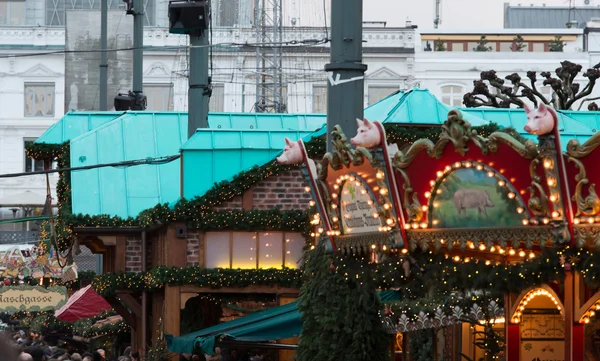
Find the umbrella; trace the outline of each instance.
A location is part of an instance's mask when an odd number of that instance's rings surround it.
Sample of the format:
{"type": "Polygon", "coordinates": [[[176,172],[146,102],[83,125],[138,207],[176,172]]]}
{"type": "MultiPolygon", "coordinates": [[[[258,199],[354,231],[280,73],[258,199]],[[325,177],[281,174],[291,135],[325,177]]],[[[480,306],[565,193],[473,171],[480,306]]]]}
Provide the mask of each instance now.
{"type": "Polygon", "coordinates": [[[10,194],[0,199],[0,207],[20,207],[24,208],[29,207],[41,207],[45,205],[46,199],[46,195],[33,192],[28,190],[24,192],[10,194]]]}

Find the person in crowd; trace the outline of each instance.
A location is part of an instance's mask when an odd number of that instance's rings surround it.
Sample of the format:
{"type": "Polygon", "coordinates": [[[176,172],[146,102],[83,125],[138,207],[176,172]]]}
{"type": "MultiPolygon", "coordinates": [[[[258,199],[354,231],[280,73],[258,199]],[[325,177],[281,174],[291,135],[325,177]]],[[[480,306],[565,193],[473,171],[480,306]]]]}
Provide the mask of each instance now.
{"type": "Polygon", "coordinates": [[[78,353],[73,353],[71,356],[71,360],[74,361],[82,361],[82,356],[78,353]]]}
{"type": "Polygon", "coordinates": [[[30,346],[25,349],[25,352],[31,355],[33,359],[33,361],[44,361],[45,354],[42,348],[37,346],[30,346]]]}
{"type": "Polygon", "coordinates": [[[131,355],[131,346],[126,347],[123,353],[123,357],[124,356],[130,357],[131,355]]]}
{"type": "Polygon", "coordinates": [[[17,361],[33,361],[33,359],[31,355],[23,352],[24,353],[21,353],[17,359],[17,361]]]}
{"type": "Polygon", "coordinates": [[[134,361],[140,361],[140,356],[139,352],[134,352],[132,353],[131,354],[131,360],[134,361]]]}

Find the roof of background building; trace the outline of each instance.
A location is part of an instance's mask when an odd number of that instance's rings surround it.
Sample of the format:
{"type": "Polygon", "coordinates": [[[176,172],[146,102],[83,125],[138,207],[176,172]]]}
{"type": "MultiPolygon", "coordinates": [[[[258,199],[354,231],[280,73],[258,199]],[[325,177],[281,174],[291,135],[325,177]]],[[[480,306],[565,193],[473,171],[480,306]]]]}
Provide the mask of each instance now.
{"type": "Polygon", "coordinates": [[[541,6],[517,6],[505,4],[504,28],[509,29],[515,28],[518,29],[530,28],[541,29],[565,29],[568,22],[573,21],[577,21],[577,28],[585,28],[587,23],[591,18],[600,17],[600,8],[591,6],[575,7],[541,6]]]}
{"type": "MultiPolygon", "coordinates": [[[[71,139],[71,166],[80,166],[175,155],[181,150],[188,153],[184,166],[184,194],[187,199],[201,196],[216,183],[231,179],[242,171],[270,162],[284,147],[283,137],[308,139],[326,134],[326,114],[247,114],[209,113],[209,129],[199,129],[195,135],[187,142],[187,113],[145,111],[147,112],[68,113],[38,139],[50,143],[61,143],[71,139]]],[[[105,214],[126,217],[132,216],[159,203],[173,203],[180,198],[181,161],[174,161],[168,164],[135,166],[127,168],[103,168],[72,172],[73,212],[94,215],[105,214]]],[[[414,125],[442,125],[452,107],[442,103],[426,89],[414,89],[406,92],[397,92],[365,109],[365,117],[385,123],[414,125]]],[[[524,112],[519,109],[461,108],[464,118],[475,126],[494,122],[503,127],[513,127],[524,136],[531,137],[521,131],[526,120],[524,112]]],[[[593,135],[600,124],[600,112],[561,112],[561,129],[564,137],[563,146],[571,139],[575,138],[583,142],[593,135]]]]}

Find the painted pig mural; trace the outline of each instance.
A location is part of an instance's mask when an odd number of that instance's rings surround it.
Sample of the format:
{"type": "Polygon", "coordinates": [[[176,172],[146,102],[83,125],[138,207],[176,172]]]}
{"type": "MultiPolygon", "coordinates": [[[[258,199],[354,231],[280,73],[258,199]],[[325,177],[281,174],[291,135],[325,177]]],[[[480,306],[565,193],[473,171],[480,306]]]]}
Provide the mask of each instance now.
{"type": "Polygon", "coordinates": [[[289,165],[294,164],[298,164],[303,162],[303,158],[299,142],[294,142],[289,139],[286,136],[285,141],[286,145],[284,149],[283,154],[277,158],[277,161],[282,164],[287,164],[289,165]]]}
{"type": "Polygon", "coordinates": [[[458,189],[454,194],[453,199],[459,218],[462,214],[467,217],[467,209],[471,209],[474,208],[478,209],[478,214],[481,215],[483,213],[487,218],[487,207],[493,207],[495,206],[490,197],[488,191],[476,189],[458,189]]]}
{"type": "Polygon", "coordinates": [[[524,128],[525,131],[531,134],[539,135],[543,135],[548,134],[552,131],[557,123],[557,116],[554,110],[550,107],[542,103],[537,109],[530,108],[529,106],[525,105],[524,108],[528,118],[527,123],[524,128]]]}
{"type": "Polygon", "coordinates": [[[352,145],[357,146],[361,146],[366,148],[370,148],[375,147],[381,144],[381,136],[379,131],[375,125],[367,119],[362,120],[358,119],[357,118],[358,130],[356,137],[350,139],[352,145]]]}

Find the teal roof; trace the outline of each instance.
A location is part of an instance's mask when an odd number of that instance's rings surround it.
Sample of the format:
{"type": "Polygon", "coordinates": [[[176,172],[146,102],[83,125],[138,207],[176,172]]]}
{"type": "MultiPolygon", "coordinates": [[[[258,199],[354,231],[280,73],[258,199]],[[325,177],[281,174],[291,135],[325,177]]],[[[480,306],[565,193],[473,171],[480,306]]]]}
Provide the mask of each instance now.
{"type": "Polygon", "coordinates": [[[64,115],[60,120],[55,123],[38,138],[34,143],[61,144],[111,121],[125,113],[123,112],[75,112],[71,111],[64,115]]]}
{"type": "MultiPolygon", "coordinates": [[[[71,179],[73,213],[96,215],[104,214],[123,217],[135,216],[145,209],[151,208],[160,203],[168,203],[178,198],[180,194],[180,161],[174,161],[166,164],[156,165],[142,165],[130,167],[106,167],[72,172],[71,179]]],[[[183,113],[128,112],[124,115],[89,132],[71,140],[71,166],[76,167],[174,155],[178,154],[180,148],[187,138],[187,115],[183,113]]]]}
{"type": "MultiPolygon", "coordinates": [[[[448,112],[454,108],[441,102],[432,94],[426,89],[413,89],[404,93],[400,92],[394,94],[365,110],[365,117],[370,120],[378,120],[384,123],[412,125],[441,125],[447,120],[448,112]]],[[[465,119],[470,122],[473,126],[479,126],[488,124],[489,122],[473,114],[463,114],[465,119]]]]}
{"type": "MultiPolygon", "coordinates": [[[[461,108],[460,110],[465,114],[473,115],[497,124],[502,127],[511,127],[518,131],[523,137],[533,140],[537,142],[537,136],[526,133],[523,129],[527,121],[527,116],[523,109],[472,108],[461,108]]],[[[596,128],[587,125],[595,123],[586,119],[586,114],[591,112],[570,112],[558,111],[559,121],[559,128],[561,136],[561,145],[564,151],[569,140],[576,139],[583,143],[596,133],[596,128]],[[576,116],[579,120],[575,119],[576,116]]]]}
{"type": "MultiPolygon", "coordinates": [[[[191,354],[197,344],[205,354],[213,354],[217,339],[223,337],[227,340],[249,342],[259,342],[274,341],[299,336],[303,326],[302,315],[298,310],[296,301],[288,304],[272,308],[233,320],[177,337],[166,335],[167,347],[170,352],[191,354]]],[[[393,290],[378,292],[383,303],[400,300],[400,294],[393,290]]]]}
{"type": "Polygon", "coordinates": [[[183,196],[188,199],[203,195],[217,183],[226,180],[230,180],[236,175],[255,166],[267,163],[280,154],[285,145],[284,137],[289,138],[294,141],[304,137],[306,142],[311,139],[313,132],[309,131],[293,131],[275,130],[271,131],[251,130],[227,130],[200,129],[182,146],[183,178],[183,196]]]}
{"type": "Polygon", "coordinates": [[[209,113],[208,120],[210,129],[216,129],[257,130],[316,130],[322,127],[326,122],[326,116],[323,114],[286,114],[264,113],[209,113]]]}

